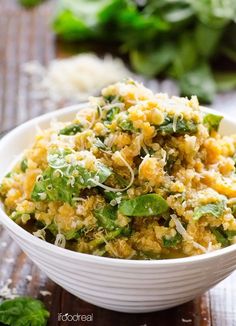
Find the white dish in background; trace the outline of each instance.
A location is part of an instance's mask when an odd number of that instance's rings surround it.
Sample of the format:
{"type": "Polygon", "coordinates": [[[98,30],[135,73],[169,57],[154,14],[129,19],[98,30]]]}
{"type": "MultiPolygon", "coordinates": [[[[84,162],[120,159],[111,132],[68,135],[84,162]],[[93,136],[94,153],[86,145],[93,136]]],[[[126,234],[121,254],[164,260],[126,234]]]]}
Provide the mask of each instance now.
{"type": "MultiPolygon", "coordinates": [[[[206,291],[228,276],[236,267],[236,244],[220,250],[197,256],[177,259],[142,261],[116,259],[94,256],[75,252],[64,249],[38,239],[19,226],[8,217],[1,206],[0,211],[0,221],[12,237],[32,260],[42,270],[54,281],[73,294],[88,302],[98,306],[117,311],[135,313],[148,312],[166,309],[186,302],[206,291]]],[[[5,136],[0,142],[0,155],[1,159],[0,170],[0,179],[8,172],[13,160],[32,144],[36,131],[36,127],[47,128],[53,118],[63,121],[70,120],[79,109],[84,108],[87,104],[82,104],[56,111],[34,119],[18,127],[5,136]]],[[[220,133],[228,135],[236,132],[236,121],[226,117],[222,122],[220,133]]],[[[220,114],[215,111],[204,109],[215,114],[220,114]]]]}

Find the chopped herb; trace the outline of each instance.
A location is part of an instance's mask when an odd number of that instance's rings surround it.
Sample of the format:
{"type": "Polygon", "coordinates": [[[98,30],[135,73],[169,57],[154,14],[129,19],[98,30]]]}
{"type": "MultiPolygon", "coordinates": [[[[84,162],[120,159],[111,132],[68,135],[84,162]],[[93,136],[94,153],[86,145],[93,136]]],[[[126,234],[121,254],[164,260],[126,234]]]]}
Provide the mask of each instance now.
{"type": "Polygon", "coordinates": [[[203,122],[204,124],[208,129],[210,133],[212,130],[218,131],[220,123],[223,118],[223,116],[212,114],[206,114],[204,117],[203,122]]]}
{"type": "Polygon", "coordinates": [[[129,216],[134,216],[138,217],[145,216],[150,216],[159,215],[167,211],[168,207],[167,203],[164,198],[159,195],[155,194],[145,194],[147,195],[142,195],[133,199],[127,200],[122,201],[120,205],[119,206],[119,212],[124,215],[129,216]]]}
{"type": "Polygon", "coordinates": [[[80,124],[75,123],[70,125],[69,125],[59,131],[59,135],[73,135],[77,134],[77,133],[82,131],[83,126],[80,124]]]}
{"type": "Polygon", "coordinates": [[[194,211],[193,219],[195,220],[199,220],[202,216],[209,215],[211,215],[217,218],[221,216],[223,213],[225,209],[225,202],[223,201],[218,203],[212,204],[208,204],[198,207],[195,208],[194,211]]]}

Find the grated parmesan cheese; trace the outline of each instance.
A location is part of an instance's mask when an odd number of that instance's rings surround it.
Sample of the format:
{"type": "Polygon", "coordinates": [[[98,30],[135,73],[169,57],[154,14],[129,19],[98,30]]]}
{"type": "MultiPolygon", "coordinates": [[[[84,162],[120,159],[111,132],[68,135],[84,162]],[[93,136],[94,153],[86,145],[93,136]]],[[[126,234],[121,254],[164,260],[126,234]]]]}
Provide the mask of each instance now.
{"type": "Polygon", "coordinates": [[[47,67],[43,67],[39,62],[34,61],[23,64],[23,71],[27,74],[32,77],[33,97],[41,99],[48,99],[55,103],[58,103],[62,101],[67,101],[67,103],[73,103],[77,101],[85,101],[90,95],[97,95],[102,88],[112,83],[131,76],[131,72],[126,68],[122,60],[114,58],[110,55],[106,55],[104,58],[100,58],[96,55],[92,53],[84,53],[65,59],[56,59],[51,61],[47,67]]]}

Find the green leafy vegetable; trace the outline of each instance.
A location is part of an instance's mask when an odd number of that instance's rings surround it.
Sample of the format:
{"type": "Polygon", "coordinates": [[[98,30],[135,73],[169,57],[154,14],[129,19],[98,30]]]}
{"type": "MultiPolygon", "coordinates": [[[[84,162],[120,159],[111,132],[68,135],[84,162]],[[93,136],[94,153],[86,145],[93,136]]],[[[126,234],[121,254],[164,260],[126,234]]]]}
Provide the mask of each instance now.
{"type": "Polygon", "coordinates": [[[97,136],[93,144],[98,148],[104,150],[109,150],[109,149],[101,140],[101,138],[100,140],[97,136]]]}
{"type": "Polygon", "coordinates": [[[26,8],[31,8],[36,6],[42,3],[45,0],[18,0],[19,3],[26,8]]]}
{"type": "Polygon", "coordinates": [[[195,220],[199,220],[202,216],[209,215],[211,215],[217,218],[221,216],[223,213],[225,209],[225,205],[224,201],[221,202],[213,204],[208,204],[198,207],[195,208],[194,211],[193,219],[195,220]]]}
{"type": "Polygon", "coordinates": [[[128,120],[123,120],[118,122],[118,126],[124,131],[133,131],[135,130],[133,125],[132,121],[131,121],[127,119],[128,120]]]}
{"type": "Polygon", "coordinates": [[[117,208],[114,208],[116,207],[109,205],[107,205],[103,207],[95,210],[94,213],[95,216],[98,221],[99,225],[110,231],[111,231],[117,228],[116,220],[117,218],[117,208]]]}
{"type": "Polygon", "coordinates": [[[172,155],[167,155],[166,165],[164,167],[165,171],[169,174],[173,173],[172,172],[172,170],[176,161],[176,157],[172,155]]]}
{"type": "Polygon", "coordinates": [[[236,73],[234,72],[219,72],[214,75],[216,83],[217,89],[218,91],[223,92],[224,92],[236,89],[236,73]]]}
{"type": "Polygon", "coordinates": [[[116,97],[116,95],[106,95],[108,96],[103,96],[103,98],[104,98],[106,102],[111,103],[112,103],[112,102],[116,97]]]}
{"type": "Polygon", "coordinates": [[[82,125],[80,124],[79,124],[76,123],[72,124],[68,126],[67,126],[59,131],[59,135],[73,135],[77,134],[77,133],[82,131],[82,125]]]}
{"type": "Polygon", "coordinates": [[[28,167],[28,163],[26,158],[24,158],[21,162],[20,167],[23,173],[24,172],[26,171],[28,167]]]}
{"type": "Polygon", "coordinates": [[[42,302],[38,300],[28,297],[21,297],[11,300],[6,300],[0,304],[0,322],[10,326],[47,326],[47,321],[49,317],[49,312],[45,308],[42,302]]]}
{"type": "Polygon", "coordinates": [[[143,216],[150,216],[159,215],[166,212],[168,210],[168,206],[164,198],[159,195],[155,194],[148,194],[146,195],[142,195],[137,197],[133,199],[127,200],[122,201],[120,205],[119,206],[119,212],[124,215],[129,216],[134,216],[138,217],[143,216]]]}
{"type": "Polygon", "coordinates": [[[210,133],[212,130],[218,131],[220,123],[223,118],[223,116],[212,114],[210,113],[205,115],[203,121],[204,124],[208,129],[210,133]]]}
{"type": "Polygon", "coordinates": [[[180,82],[181,94],[190,97],[193,95],[197,95],[200,101],[207,103],[211,103],[215,95],[216,91],[216,85],[210,68],[204,64],[199,66],[198,67],[191,70],[184,74],[180,77],[180,82]]]}
{"type": "Polygon", "coordinates": [[[122,230],[121,228],[120,228],[113,231],[111,231],[104,236],[90,241],[88,244],[91,249],[94,249],[100,245],[106,242],[106,241],[110,241],[112,240],[121,234],[122,230]]]}
{"type": "Polygon", "coordinates": [[[165,236],[162,237],[163,246],[166,248],[176,248],[182,241],[182,236],[177,232],[175,236],[173,237],[168,238],[165,236]]]}
{"type": "Polygon", "coordinates": [[[117,114],[121,111],[120,110],[118,107],[114,107],[110,109],[109,109],[106,115],[106,121],[110,122],[115,118],[116,114],[117,114]]]}
{"type": "Polygon", "coordinates": [[[174,125],[173,119],[167,116],[162,124],[156,127],[157,132],[161,133],[163,135],[167,135],[178,134],[182,135],[183,134],[193,134],[197,132],[197,124],[196,124],[191,121],[186,121],[182,119],[178,119],[175,126],[174,125]]]}
{"type": "MultiPolygon", "coordinates": [[[[226,58],[234,63],[236,59],[235,27],[236,5],[235,0],[219,1],[201,0],[195,1],[177,0],[141,1],[115,0],[88,1],[83,0],[59,0],[57,12],[54,21],[54,30],[59,36],[68,41],[92,41],[107,42],[111,45],[115,45],[121,55],[126,52],[135,71],[148,76],[166,76],[178,80],[182,95],[188,95],[196,94],[201,101],[210,102],[213,98],[217,86],[212,71],[216,58],[221,68],[221,60],[226,58]]],[[[224,90],[235,86],[235,80],[230,80],[219,87],[224,90]]],[[[107,102],[111,103],[114,97],[107,97],[107,102]]]]}
{"type": "Polygon", "coordinates": [[[210,228],[211,232],[215,235],[217,241],[223,245],[225,247],[231,244],[230,243],[230,242],[228,238],[227,239],[227,235],[224,231],[222,227],[212,227],[210,228]]]}
{"type": "Polygon", "coordinates": [[[97,182],[101,183],[105,182],[107,178],[111,175],[111,170],[99,161],[96,166],[96,171],[88,171],[82,164],[81,166],[79,162],[74,165],[67,163],[65,158],[70,152],[64,150],[48,155],[48,160],[49,166],[43,173],[41,177],[39,177],[35,183],[33,190],[31,194],[31,198],[35,201],[42,201],[46,200],[55,201],[62,201],[72,203],[73,197],[78,196],[82,188],[83,189],[97,186],[97,182]]]}

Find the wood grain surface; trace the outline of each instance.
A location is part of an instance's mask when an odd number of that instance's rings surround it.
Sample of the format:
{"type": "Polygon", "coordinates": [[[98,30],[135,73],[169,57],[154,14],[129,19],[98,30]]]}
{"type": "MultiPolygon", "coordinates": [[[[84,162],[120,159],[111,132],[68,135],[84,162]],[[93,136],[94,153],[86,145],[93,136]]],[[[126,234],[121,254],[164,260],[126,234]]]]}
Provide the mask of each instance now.
{"type": "MultiPolygon", "coordinates": [[[[236,273],[233,274],[210,291],[193,301],[169,310],[146,314],[129,314],[113,312],[93,306],[75,297],[48,279],[24,254],[0,226],[0,289],[9,279],[13,281],[9,287],[15,288],[20,295],[29,295],[40,299],[44,301],[51,314],[49,322],[49,326],[66,325],[126,326],[178,326],[182,325],[191,326],[236,326],[236,273]],[[58,322],[58,313],[79,314],[93,314],[93,322],[58,322]],[[43,291],[50,291],[50,295],[43,291]]],[[[54,37],[50,30],[50,21],[55,1],[49,1],[37,8],[29,11],[23,10],[14,0],[0,0],[0,132],[20,124],[24,121],[52,109],[48,103],[35,99],[31,95],[31,90],[28,78],[22,71],[22,64],[32,60],[36,60],[45,65],[54,57],[63,57],[73,52],[70,47],[66,47],[55,41],[54,37]]],[[[231,103],[234,97],[236,106],[236,93],[218,96],[215,105],[220,108],[227,101],[231,103]]],[[[177,92],[170,82],[163,82],[159,86],[162,90],[177,92]]]]}

